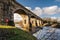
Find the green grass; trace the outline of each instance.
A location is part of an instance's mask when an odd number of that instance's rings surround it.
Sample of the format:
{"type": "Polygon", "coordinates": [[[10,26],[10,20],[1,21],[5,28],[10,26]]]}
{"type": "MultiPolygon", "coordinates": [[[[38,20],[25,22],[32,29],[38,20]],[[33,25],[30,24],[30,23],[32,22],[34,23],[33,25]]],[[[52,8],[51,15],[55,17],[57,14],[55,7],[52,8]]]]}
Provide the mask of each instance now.
{"type": "Polygon", "coordinates": [[[8,39],[11,40],[37,40],[35,37],[28,33],[19,29],[14,29],[15,35],[8,39]]]}
{"type": "Polygon", "coordinates": [[[0,34],[5,33],[4,35],[7,39],[5,40],[38,40],[36,38],[27,32],[24,31],[16,28],[12,28],[11,26],[0,26],[1,27],[3,28],[0,28],[0,31],[4,31],[0,34]],[[5,27],[6,27],[6,28],[5,29],[5,27]],[[10,27],[11,27],[11,28],[10,29],[10,27]],[[6,32],[7,32],[7,33],[6,34],[6,32]]]}

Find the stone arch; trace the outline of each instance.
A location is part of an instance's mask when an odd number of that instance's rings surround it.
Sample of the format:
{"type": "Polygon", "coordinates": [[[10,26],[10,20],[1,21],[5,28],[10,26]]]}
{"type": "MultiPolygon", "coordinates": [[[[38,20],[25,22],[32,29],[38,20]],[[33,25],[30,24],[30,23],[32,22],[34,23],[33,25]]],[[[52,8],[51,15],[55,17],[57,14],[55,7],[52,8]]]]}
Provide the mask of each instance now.
{"type": "Polygon", "coordinates": [[[19,22],[20,26],[22,26],[23,29],[27,31],[28,31],[29,27],[29,19],[28,15],[24,10],[20,9],[17,10],[13,13],[18,13],[22,18],[21,22],[20,23],[19,22]]]}
{"type": "Polygon", "coordinates": [[[20,12],[27,14],[25,11],[25,10],[18,8],[12,12],[14,12],[14,13],[18,12],[20,15],[20,12]]]}

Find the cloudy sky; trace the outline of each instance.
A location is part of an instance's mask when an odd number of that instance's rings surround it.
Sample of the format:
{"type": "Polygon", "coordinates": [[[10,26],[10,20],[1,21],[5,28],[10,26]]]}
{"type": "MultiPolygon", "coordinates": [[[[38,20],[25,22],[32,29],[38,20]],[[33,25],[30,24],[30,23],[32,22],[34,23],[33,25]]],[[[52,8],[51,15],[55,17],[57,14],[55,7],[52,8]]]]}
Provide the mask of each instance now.
{"type": "Polygon", "coordinates": [[[49,17],[56,18],[60,18],[60,0],[17,0],[17,1],[28,9],[35,13],[37,15],[41,17],[49,17]]]}

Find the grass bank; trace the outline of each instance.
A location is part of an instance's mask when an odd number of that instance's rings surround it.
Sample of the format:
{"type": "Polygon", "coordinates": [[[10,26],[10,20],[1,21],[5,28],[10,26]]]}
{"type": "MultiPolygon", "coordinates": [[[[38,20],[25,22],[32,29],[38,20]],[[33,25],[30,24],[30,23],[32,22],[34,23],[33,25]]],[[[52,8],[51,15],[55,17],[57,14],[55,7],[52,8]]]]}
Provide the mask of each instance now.
{"type": "Polygon", "coordinates": [[[27,32],[24,31],[16,28],[15,27],[7,26],[0,26],[0,32],[0,36],[4,39],[9,40],[38,40],[36,38],[27,32]],[[2,34],[3,32],[3,35],[1,35],[2,34]],[[6,27],[6,28],[5,29],[5,27],[6,27]],[[3,37],[4,37],[5,38],[3,38],[3,37]]]}

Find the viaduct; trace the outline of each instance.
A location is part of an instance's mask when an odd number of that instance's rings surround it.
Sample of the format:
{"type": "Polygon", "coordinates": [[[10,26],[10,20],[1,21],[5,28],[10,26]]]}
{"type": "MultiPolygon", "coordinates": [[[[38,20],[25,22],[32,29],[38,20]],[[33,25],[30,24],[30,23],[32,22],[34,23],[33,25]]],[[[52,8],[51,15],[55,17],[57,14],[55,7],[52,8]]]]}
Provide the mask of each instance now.
{"type": "MultiPolygon", "coordinates": [[[[16,13],[20,14],[23,19],[22,21],[22,26],[21,23],[19,23],[22,27],[23,25],[23,29],[26,31],[31,31],[35,30],[36,27],[42,27],[43,21],[40,17],[34,14],[34,13],[27,9],[16,1],[17,0],[0,0],[0,24],[3,25],[7,25],[14,26],[15,25],[14,20],[14,15],[13,17],[14,13],[16,13]],[[6,21],[6,19],[8,19],[7,22],[9,20],[8,24],[6,21]]],[[[48,23],[44,24],[45,25],[48,23]]]]}
{"type": "MultiPolygon", "coordinates": [[[[23,19],[22,22],[24,24],[20,25],[23,26],[24,30],[29,31],[33,30],[35,27],[41,27],[43,22],[42,23],[42,19],[38,16],[34,14],[34,13],[27,9],[16,1],[17,0],[0,0],[0,24],[5,24],[6,24],[5,19],[9,19],[9,21],[10,21],[9,25],[14,25],[14,20],[13,18],[14,18],[13,14],[16,13],[20,14],[21,15],[23,19]],[[12,21],[13,24],[10,24],[12,21]],[[4,23],[2,23],[2,22],[3,22],[4,23]]],[[[21,23],[20,22],[20,24],[21,24],[21,23]]]]}

